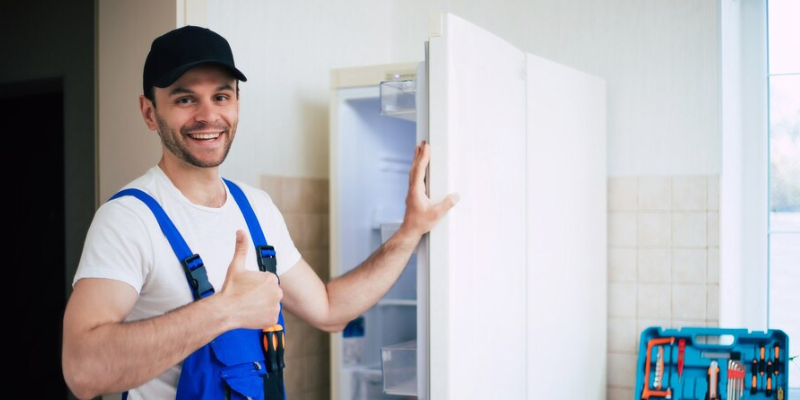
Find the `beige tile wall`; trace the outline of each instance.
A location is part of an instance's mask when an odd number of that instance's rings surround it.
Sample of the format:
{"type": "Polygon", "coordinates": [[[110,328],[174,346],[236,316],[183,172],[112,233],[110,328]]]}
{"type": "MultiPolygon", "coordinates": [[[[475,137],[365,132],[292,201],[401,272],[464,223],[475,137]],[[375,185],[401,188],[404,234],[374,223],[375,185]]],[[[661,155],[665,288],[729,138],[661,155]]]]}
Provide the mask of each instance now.
{"type": "Polygon", "coordinates": [[[719,176],[668,176],[664,177],[627,177],[609,178],[608,186],[608,400],[633,400],[640,333],[649,326],[658,326],[666,328],[718,326],[719,310],[719,176]]]}
{"type": "MultiPolygon", "coordinates": [[[[284,216],[289,232],[302,256],[312,267],[324,282],[328,280],[329,262],[329,185],[327,179],[299,178],[275,176],[261,176],[261,187],[268,192],[284,216]]],[[[284,315],[287,335],[286,368],[285,374],[287,397],[293,400],[328,400],[330,396],[330,363],[329,359],[330,339],[328,333],[316,329],[286,311],[284,315]]]]}

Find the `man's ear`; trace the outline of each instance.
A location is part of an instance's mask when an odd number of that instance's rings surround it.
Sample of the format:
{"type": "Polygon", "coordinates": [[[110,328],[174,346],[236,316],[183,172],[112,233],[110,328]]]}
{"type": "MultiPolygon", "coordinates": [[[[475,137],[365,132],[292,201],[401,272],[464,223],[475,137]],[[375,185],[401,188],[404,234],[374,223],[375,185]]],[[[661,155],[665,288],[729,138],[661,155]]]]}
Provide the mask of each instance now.
{"type": "Polygon", "coordinates": [[[150,130],[158,130],[158,125],[155,114],[156,112],[155,107],[152,101],[143,95],[139,96],[140,109],[144,120],[146,124],[150,130]]]}

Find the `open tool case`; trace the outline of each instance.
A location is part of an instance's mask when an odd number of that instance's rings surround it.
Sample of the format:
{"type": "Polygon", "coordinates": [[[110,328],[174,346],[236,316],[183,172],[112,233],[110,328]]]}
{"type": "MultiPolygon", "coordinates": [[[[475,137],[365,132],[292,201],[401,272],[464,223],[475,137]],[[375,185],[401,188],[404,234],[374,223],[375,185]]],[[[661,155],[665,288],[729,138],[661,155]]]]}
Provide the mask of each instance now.
{"type": "Polygon", "coordinates": [[[716,400],[760,399],[788,400],[788,336],[781,330],[751,331],[744,329],[698,328],[665,329],[651,326],[641,333],[638,356],[635,399],[716,400]]]}

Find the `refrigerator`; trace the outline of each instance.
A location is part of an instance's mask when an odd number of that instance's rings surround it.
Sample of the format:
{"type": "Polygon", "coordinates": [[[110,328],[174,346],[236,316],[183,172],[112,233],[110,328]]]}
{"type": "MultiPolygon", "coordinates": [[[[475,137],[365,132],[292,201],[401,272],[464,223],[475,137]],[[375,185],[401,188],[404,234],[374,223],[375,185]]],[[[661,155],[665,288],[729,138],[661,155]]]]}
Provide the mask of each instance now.
{"type": "Polygon", "coordinates": [[[331,383],[333,400],[480,399],[606,399],[606,269],[606,88],[602,78],[518,49],[498,36],[458,16],[444,13],[431,15],[424,60],[331,70],[330,129],[331,278],[346,273],[372,254],[397,229],[402,220],[413,148],[424,139],[430,144],[431,158],[426,177],[427,192],[435,202],[456,191],[461,200],[420,242],[399,280],[379,302],[331,338],[331,383]]]}

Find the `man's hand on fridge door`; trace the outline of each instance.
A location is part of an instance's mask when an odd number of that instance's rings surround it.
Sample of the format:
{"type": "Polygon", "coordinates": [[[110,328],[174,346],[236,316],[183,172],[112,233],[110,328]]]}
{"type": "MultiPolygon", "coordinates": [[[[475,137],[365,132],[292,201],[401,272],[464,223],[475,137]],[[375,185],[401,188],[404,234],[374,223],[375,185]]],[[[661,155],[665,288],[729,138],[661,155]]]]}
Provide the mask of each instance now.
{"type": "Polygon", "coordinates": [[[420,145],[415,147],[415,152],[409,175],[409,188],[406,200],[406,207],[404,219],[399,231],[405,231],[418,237],[430,231],[447,212],[459,201],[460,197],[458,193],[450,193],[442,202],[435,203],[429,198],[426,192],[425,178],[430,159],[430,145],[423,140],[420,145]]]}

